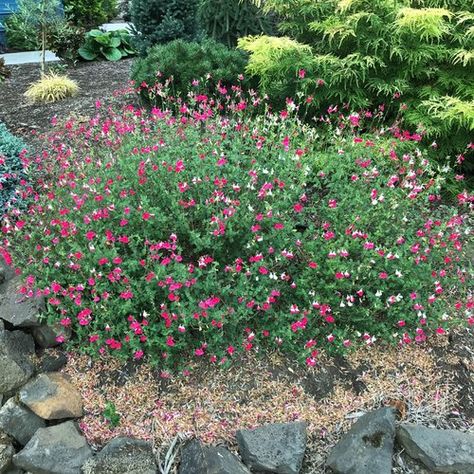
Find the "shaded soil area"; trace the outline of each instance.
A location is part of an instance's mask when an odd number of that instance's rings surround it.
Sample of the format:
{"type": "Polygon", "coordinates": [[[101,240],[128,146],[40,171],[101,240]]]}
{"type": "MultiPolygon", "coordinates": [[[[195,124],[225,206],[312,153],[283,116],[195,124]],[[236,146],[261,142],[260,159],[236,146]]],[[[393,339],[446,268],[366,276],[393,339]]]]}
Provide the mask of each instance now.
{"type": "Polygon", "coordinates": [[[114,91],[125,88],[128,84],[130,69],[134,59],[126,59],[116,62],[101,61],[79,63],[76,68],[68,68],[66,72],[69,77],[77,82],[80,88],[79,92],[76,96],[50,104],[32,104],[23,96],[29,85],[40,78],[40,66],[34,64],[11,66],[11,77],[0,85],[0,121],[5,123],[9,130],[14,134],[20,136],[28,143],[34,140],[35,135],[43,133],[50,129],[51,118],[55,116],[59,119],[64,119],[71,115],[78,116],[91,116],[94,112],[96,100],[114,96],[114,91]]]}

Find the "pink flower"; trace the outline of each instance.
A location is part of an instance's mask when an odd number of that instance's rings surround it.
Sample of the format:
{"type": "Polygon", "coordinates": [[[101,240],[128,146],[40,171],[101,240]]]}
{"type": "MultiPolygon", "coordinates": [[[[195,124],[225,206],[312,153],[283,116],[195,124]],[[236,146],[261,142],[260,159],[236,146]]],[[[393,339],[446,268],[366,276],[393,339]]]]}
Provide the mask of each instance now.
{"type": "Polygon", "coordinates": [[[90,241],[94,239],[96,235],[96,233],[92,231],[88,231],[86,234],[86,238],[90,241]]]}
{"type": "Polygon", "coordinates": [[[293,207],[294,211],[297,213],[298,213],[302,212],[303,208],[302,204],[298,203],[296,203],[293,207]]]}
{"type": "Polygon", "coordinates": [[[305,77],[306,71],[304,69],[300,69],[298,72],[298,76],[300,79],[304,79],[305,77]]]}
{"type": "Polygon", "coordinates": [[[140,359],[144,356],[144,352],[142,350],[138,350],[134,352],[133,356],[135,360],[139,360],[140,359]]]}

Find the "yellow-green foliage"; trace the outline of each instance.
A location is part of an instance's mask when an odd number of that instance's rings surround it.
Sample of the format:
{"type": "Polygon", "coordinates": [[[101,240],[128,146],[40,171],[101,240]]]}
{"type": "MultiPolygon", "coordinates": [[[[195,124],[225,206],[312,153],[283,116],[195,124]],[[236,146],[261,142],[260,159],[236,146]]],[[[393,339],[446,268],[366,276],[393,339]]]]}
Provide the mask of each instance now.
{"type": "Polygon", "coordinates": [[[238,40],[238,47],[251,54],[251,59],[246,68],[246,73],[251,76],[259,77],[261,90],[271,93],[275,103],[282,102],[286,97],[293,96],[296,92],[298,73],[302,68],[312,77],[314,61],[311,47],[297,42],[287,37],[274,37],[262,35],[245,37],[238,40]]]}
{"type": "Polygon", "coordinates": [[[40,102],[49,103],[58,101],[74,95],[78,92],[79,88],[76,82],[67,77],[51,73],[45,75],[39,80],[31,85],[25,93],[25,96],[33,102],[40,102]]]}
{"type": "MultiPolygon", "coordinates": [[[[306,54],[305,61],[315,76],[307,75],[304,81],[297,81],[304,94],[314,96],[313,104],[324,110],[329,104],[348,103],[354,109],[377,106],[384,102],[387,117],[392,120],[396,117],[404,117],[406,127],[423,129],[436,140],[450,146],[467,145],[472,127],[472,104],[474,100],[474,17],[473,0],[264,0],[263,8],[274,13],[280,19],[279,30],[293,41],[291,51],[295,63],[302,61],[296,52],[306,54]],[[311,53],[294,43],[311,47],[311,53]],[[313,79],[322,79],[326,87],[316,88],[321,82],[313,79]]],[[[295,79],[293,71],[284,78],[287,65],[291,60],[288,53],[283,59],[270,50],[280,43],[267,38],[264,43],[253,40],[252,49],[244,40],[245,49],[251,53],[247,73],[257,77],[270,96],[280,93],[291,95],[295,90],[295,79]]]]}
{"type": "Polygon", "coordinates": [[[405,32],[417,35],[422,39],[439,39],[450,31],[450,26],[447,20],[451,19],[453,15],[449,10],[438,8],[423,8],[419,9],[413,8],[401,8],[397,14],[396,27],[398,28],[398,32],[403,34],[405,32]]]}

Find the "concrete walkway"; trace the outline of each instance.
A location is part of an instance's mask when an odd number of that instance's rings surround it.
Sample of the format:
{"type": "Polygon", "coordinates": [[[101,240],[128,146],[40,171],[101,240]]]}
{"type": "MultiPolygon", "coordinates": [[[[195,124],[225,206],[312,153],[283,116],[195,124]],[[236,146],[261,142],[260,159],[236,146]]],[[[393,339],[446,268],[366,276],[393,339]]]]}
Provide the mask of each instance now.
{"type": "MultiPolygon", "coordinates": [[[[39,64],[41,61],[41,51],[29,51],[27,52],[12,53],[0,54],[0,58],[4,58],[7,66],[11,65],[32,64],[39,64]]],[[[50,51],[46,51],[46,62],[56,62],[61,61],[54,53],[50,51]]]]}
{"type": "Polygon", "coordinates": [[[123,22],[119,22],[115,23],[105,23],[98,28],[106,32],[113,31],[121,30],[124,29],[130,31],[132,27],[133,26],[129,23],[123,22]]]}

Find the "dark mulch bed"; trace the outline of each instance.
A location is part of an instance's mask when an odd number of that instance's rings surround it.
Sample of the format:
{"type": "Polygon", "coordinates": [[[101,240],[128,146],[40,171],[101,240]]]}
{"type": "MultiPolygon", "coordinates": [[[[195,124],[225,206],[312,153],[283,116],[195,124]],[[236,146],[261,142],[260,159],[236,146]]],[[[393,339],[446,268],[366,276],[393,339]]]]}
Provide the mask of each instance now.
{"type": "Polygon", "coordinates": [[[115,90],[126,87],[129,79],[130,67],[134,59],[126,59],[116,62],[103,61],[86,63],[80,63],[74,68],[68,68],[66,72],[70,78],[76,81],[80,88],[79,93],[74,97],[50,104],[30,104],[23,95],[29,85],[40,77],[40,65],[27,65],[11,66],[12,76],[6,81],[0,84],[0,121],[4,122],[12,133],[23,137],[28,143],[34,135],[44,133],[50,129],[51,118],[56,116],[60,119],[68,117],[72,114],[80,116],[88,116],[93,115],[96,101],[108,97],[112,97],[115,90]]]}

